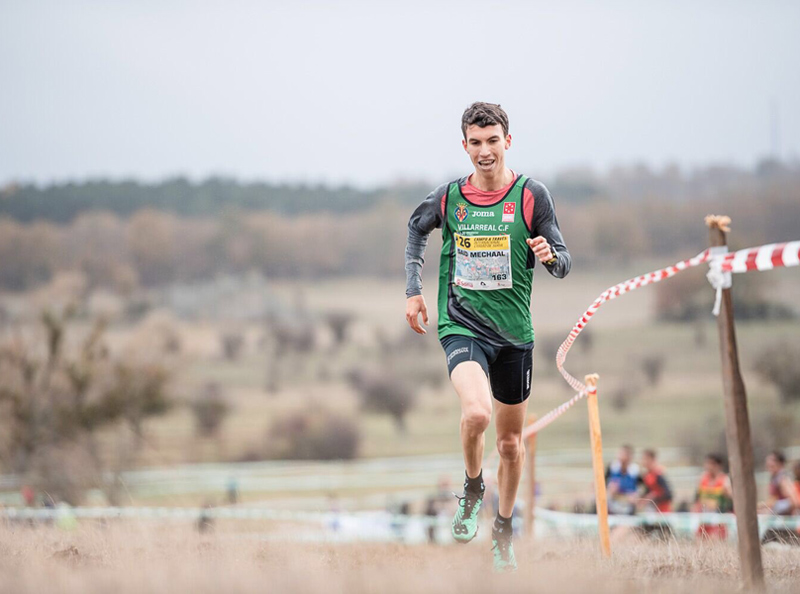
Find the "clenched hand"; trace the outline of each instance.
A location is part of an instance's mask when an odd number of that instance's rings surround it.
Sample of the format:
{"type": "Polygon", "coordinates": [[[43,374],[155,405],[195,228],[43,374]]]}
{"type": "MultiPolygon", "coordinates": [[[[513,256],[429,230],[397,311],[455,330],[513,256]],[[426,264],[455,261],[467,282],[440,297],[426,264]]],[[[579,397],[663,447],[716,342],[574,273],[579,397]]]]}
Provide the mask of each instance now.
{"type": "Polygon", "coordinates": [[[527,239],[526,242],[539,260],[544,263],[550,261],[555,257],[547,240],[541,236],[527,239]]]}
{"type": "Polygon", "coordinates": [[[418,317],[421,313],[423,324],[427,326],[429,321],[428,318],[427,308],[424,297],[421,295],[418,295],[407,298],[406,319],[411,329],[418,333],[423,335],[426,334],[426,330],[420,326],[418,317]]]}

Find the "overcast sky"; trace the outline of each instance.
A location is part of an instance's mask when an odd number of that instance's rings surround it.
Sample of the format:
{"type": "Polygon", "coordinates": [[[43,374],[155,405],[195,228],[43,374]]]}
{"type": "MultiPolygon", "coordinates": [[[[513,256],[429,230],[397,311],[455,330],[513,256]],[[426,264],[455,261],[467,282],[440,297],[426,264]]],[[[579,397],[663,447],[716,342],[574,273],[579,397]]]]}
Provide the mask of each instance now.
{"type": "Polygon", "coordinates": [[[564,167],[587,165],[600,169],[642,161],[657,169],[673,161],[686,168],[718,162],[750,166],[773,149],[771,121],[778,121],[780,156],[800,159],[800,1],[520,2],[285,2],[72,1],[0,0],[0,183],[16,180],[44,183],[101,176],[155,180],[180,173],[197,179],[220,173],[247,180],[349,182],[363,187],[407,178],[438,183],[470,169],[460,144],[460,115],[474,99],[501,103],[510,115],[513,142],[508,165],[539,178],[564,167]]]}

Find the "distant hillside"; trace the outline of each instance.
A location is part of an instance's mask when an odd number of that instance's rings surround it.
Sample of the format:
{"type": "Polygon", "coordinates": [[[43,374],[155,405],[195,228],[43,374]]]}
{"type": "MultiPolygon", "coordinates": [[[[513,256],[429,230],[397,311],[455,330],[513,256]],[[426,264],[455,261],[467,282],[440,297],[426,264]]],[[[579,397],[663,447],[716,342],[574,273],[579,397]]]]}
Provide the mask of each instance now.
{"type": "Polygon", "coordinates": [[[41,187],[33,185],[8,185],[0,191],[0,214],[24,223],[39,219],[60,223],[68,223],[85,211],[108,211],[124,218],[146,207],[187,217],[209,217],[233,210],[256,211],[266,210],[287,215],[318,212],[351,213],[371,208],[378,202],[386,201],[413,204],[422,200],[431,189],[417,186],[405,186],[384,190],[363,191],[350,187],[338,187],[287,185],[263,183],[241,183],[232,179],[211,178],[199,183],[193,183],[184,178],[176,178],[153,184],[144,184],[134,181],[113,182],[100,180],[41,187]]]}
{"type": "MultiPolygon", "coordinates": [[[[428,184],[393,185],[373,190],[364,190],[343,186],[273,184],[264,182],[244,183],[232,179],[215,177],[197,183],[179,177],[151,184],[129,181],[92,180],[54,185],[10,184],[0,190],[0,216],[25,223],[40,219],[63,224],[72,221],[84,211],[106,211],[125,218],[145,208],[192,218],[214,217],[233,211],[268,211],[287,216],[318,213],[357,214],[385,202],[408,207],[418,204],[441,180],[428,184]]],[[[603,174],[580,168],[561,171],[551,178],[540,178],[533,167],[524,172],[546,183],[558,204],[584,204],[601,200],[629,202],[666,200],[672,203],[723,200],[732,196],[798,193],[800,186],[800,163],[787,163],[765,160],[752,170],[725,166],[706,167],[690,171],[671,166],[655,171],[643,165],[614,168],[603,174]]]]}

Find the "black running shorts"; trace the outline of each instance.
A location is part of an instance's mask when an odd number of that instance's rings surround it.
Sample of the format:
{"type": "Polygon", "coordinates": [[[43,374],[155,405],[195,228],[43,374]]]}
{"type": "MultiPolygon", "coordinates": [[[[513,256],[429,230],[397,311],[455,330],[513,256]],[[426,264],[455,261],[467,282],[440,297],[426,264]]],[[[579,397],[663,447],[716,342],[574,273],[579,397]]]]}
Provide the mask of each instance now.
{"type": "Polygon", "coordinates": [[[525,347],[495,347],[479,339],[458,335],[447,335],[440,340],[445,352],[449,375],[458,364],[467,361],[475,361],[482,367],[489,379],[493,397],[500,402],[506,404],[518,404],[524,402],[530,395],[533,366],[533,345],[525,347]]]}

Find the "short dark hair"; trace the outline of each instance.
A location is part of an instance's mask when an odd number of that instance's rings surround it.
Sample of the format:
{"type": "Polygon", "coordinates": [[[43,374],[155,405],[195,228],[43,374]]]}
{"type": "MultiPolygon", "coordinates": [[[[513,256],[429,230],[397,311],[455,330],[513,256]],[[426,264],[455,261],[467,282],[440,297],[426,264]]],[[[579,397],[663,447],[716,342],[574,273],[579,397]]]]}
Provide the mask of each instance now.
{"type": "Polygon", "coordinates": [[[505,136],[509,134],[509,121],[506,113],[499,104],[494,104],[483,102],[475,102],[466,109],[463,113],[461,127],[465,140],[467,128],[472,125],[476,125],[482,128],[495,125],[501,125],[505,136]]]}
{"type": "Polygon", "coordinates": [[[769,455],[775,458],[776,461],[782,465],[786,464],[786,458],[783,452],[779,450],[773,450],[769,455]]]}
{"type": "Polygon", "coordinates": [[[655,449],[648,448],[643,451],[643,455],[648,457],[654,460],[657,458],[657,453],[655,449]]]}
{"type": "Polygon", "coordinates": [[[724,466],[724,460],[722,455],[717,453],[711,453],[706,455],[706,460],[710,461],[720,466],[724,466]]]}

